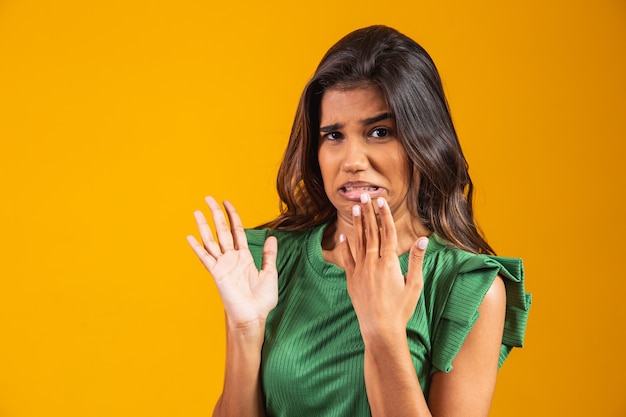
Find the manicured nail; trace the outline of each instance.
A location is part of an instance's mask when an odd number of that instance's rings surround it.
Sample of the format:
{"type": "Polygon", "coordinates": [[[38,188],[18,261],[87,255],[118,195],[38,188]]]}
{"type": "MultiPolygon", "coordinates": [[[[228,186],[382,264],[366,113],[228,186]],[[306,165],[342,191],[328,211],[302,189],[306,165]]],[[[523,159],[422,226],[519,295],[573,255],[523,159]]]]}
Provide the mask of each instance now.
{"type": "Polygon", "coordinates": [[[418,241],[418,248],[422,250],[425,250],[427,247],[429,242],[427,238],[425,238],[418,241]]]}
{"type": "Polygon", "coordinates": [[[353,206],[352,211],[353,216],[359,216],[361,212],[360,206],[353,206]]]}
{"type": "Polygon", "coordinates": [[[341,243],[345,242],[346,238],[344,234],[340,234],[339,237],[339,242],[341,243]]]}
{"type": "Polygon", "coordinates": [[[383,207],[385,202],[384,199],[385,198],[380,197],[378,198],[377,199],[377,204],[379,208],[382,208],[383,207]]]}
{"type": "Polygon", "coordinates": [[[363,193],[360,195],[360,199],[361,203],[366,203],[371,200],[369,194],[365,193],[363,193]]]}

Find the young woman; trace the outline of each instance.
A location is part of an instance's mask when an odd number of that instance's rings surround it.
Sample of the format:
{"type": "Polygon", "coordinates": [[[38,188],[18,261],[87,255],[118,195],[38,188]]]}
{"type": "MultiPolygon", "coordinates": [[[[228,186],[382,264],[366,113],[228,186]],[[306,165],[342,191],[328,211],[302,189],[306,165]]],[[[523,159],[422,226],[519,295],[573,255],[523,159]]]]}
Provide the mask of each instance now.
{"type": "Polygon", "coordinates": [[[211,229],[201,212],[195,212],[202,243],[189,236],[190,245],[216,281],[226,311],[227,351],[224,390],[213,415],[222,416],[487,416],[499,368],[513,346],[521,346],[531,297],[524,292],[522,260],[497,257],[479,232],[472,211],[472,182],[450,116],[439,75],[430,57],[417,43],[393,29],[379,25],[351,32],[327,52],[302,95],[276,186],[284,207],[277,219],[259,228],[245,230],[234,206],[224,201],[228,221],[217,201],[207,198],[218,240],[213,239],[211,229]]]}

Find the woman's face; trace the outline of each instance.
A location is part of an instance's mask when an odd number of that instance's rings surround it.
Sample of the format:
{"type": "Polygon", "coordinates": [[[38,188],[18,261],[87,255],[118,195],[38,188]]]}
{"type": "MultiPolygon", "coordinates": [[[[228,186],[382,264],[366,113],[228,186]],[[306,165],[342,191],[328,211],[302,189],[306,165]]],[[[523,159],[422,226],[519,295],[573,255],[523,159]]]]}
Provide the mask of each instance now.
{"type": "Polygon", "coordinates": [[[337,210],[339,218],[352,222],[351,208],[360,201],[361,194],[368,193],[372,199],[382,196],[387,200],[397,223],[400,218],[411,219],[406,203],[406,199],[411,171],[406,153],[399,139],[394,116],[377,87],[367,87],[347,90],[343,89],[331,89],[326,91],[321,99],[320,120],[320,131],[318,157],[325,191],[330,201],[337,210]]]}

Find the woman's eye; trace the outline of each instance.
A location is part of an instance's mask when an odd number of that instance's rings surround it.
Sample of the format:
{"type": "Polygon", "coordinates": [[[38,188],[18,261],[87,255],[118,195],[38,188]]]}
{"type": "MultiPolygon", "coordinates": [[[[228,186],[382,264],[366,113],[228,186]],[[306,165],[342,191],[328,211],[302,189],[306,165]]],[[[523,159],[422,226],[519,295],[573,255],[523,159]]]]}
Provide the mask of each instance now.
{"type": "Polygon", "coordinates": [[[391,135],[391,131],[387,128],[376,128],[371,132],[371,136],[375,137],[376,138],[383,138],[387,137],[391,135]]]}
{"type": "Polygon", "coordinates": [[[342,134],[339,132],[331,132],[324,135],[324,138],[330,140],[338,140],[342,139],[342,134]]]}

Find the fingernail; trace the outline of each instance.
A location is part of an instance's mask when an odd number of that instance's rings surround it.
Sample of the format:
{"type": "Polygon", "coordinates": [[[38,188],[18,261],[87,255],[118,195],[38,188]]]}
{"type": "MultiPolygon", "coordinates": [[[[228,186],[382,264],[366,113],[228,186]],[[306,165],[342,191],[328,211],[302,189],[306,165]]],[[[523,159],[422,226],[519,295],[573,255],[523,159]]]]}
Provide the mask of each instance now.
{"type": "Polygon", "coordinates": [[[427,247],[429,242],[427,238],[424,238],[419,241],[418,242],[418,248],[422,250],[425,250],[427,247]]]}
{"type": "Polygon", "coordinates": [[[377,204],[379,208],[382,208],[383,207],[385,202],[384,199],[385,198],[379,197],[377,200],[377,204]]]}
{"type": "Polygon", "coordinates": [[[353,216],[359,216],[361,212],[360,206],[353,206],[352,211],[353,216]]]}
{"type": "Polygon", "coordinates": [[[367,203],[370,199],[369,194],[365,193],[362,193],[360,196],[360,201],[363,203],[367,203]]]}
{"type": "Polygon", "coordinates": [[[340,234],[339,237],[339,242],[341,243],[345,242],[346,237],[345,236],[344,234],[340,234]]]}

